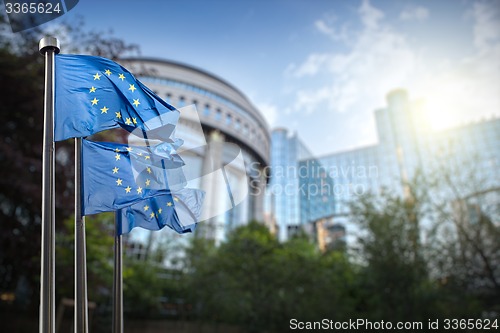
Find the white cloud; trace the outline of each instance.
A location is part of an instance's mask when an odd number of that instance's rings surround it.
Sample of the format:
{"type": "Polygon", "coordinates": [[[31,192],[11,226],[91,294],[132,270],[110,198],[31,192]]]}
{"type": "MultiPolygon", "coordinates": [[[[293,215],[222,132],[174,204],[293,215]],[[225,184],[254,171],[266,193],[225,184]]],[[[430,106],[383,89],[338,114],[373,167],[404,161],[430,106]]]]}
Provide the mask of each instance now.
{"type": "Polygon", "coordinates": [[[495,43],[498,45],[500,34],[500,18],[499,20],[500,12],[499,7],[495,5],[496,3],[491,4],[486,2],[477,2],[473,4],[472,15],[475,22],[474,27],[474,42],[475,46],[482,50],[490,46],[495,43]]]}
{"type": "Polygon", "coordinates": [[[315,27],[319,32],[328,36],[336,41],[347,41],[349,38],[348,31],[348,27],[345,23],[339,28],[335,28],[335,22],[338,20],[334,17],[329,17],[326,19],[319,19],[314,22],[315,27]]]}
{"type": "Polygon", "coordinates": [[[331,35],[330,36],[335,34],[335,30],[331,27],[326,24],[323,20],[318,20],[315,22],[315,26],[318,30],[319,31],[327,35],[331,35]]]}
{"type": "Polygon", "coordinates": [[[399,18],[402,20],[407,21],[413,20],[420,21],[426,20],[429,16],[429,11],[427,8],[419,6],[411,6],[413,7],[409,7],[402,11],[399,18]]]}
{"type": "Polygon", "coordinates": [[[298,90],[296,93],[296,101],[294,106],[294,110],[303,113],[310,114],[317,110],[318,106],[325,102],[329,100],[331,93],[329,87],[324,87],[318,90],[298,90]]]}
{"type": "Polygon", "coordinates": [[[381,106],[384,97],[387,92],[406,83],[409,77],[413,75],[418,61],[417,57],[407,44],[405,38],[388,27],[383,21],[384,13],[371,5],[369,1],[363,1],[358,11],[360,20],[364,28],[356,34],[357,38],[351,41],[351,48],[346,53],[313,53],[300,65],[288,68],[296,78],[328,74],[330,83],[315,89],[306,90],[302,89],[296,93],[296,100],[295,109],[310,112],[314,112],[319,105],[326,103],[328,110],[343,112],[351,110],[362,110],[370,112],[375,106],[381,106]]]}
{"type": "Polygon", "coordinates": [[[294,76],[299,78],[308,75],[313,75],[317,74],[318,70],[329,60],[330,54],[310,54],[305,62],[297,68],[289,67],[289,70],[294,76]]]}
{"type": "Polygon", "coordinates": [[[362,21],[365,27],[369,29],[374,29],[378,28],[379,22],[384,17],[384,13],[380,10],[372,6],[369,0],[363,0],[363,2],[361,6],[358,11],[360,15],[362,21]]]}
{"type": "Polygon", "coordinates": [[[261,104],[257,104],[257,107],[264,116],[267,122],[270,127],[275,126],[278,119],[278,110],[276,106],[268,103],[259,103],[261,104]]]}
{"type": "MultiPolygon", "coordinates": [[[[374,110],[385,105],[385,97],[388,92],[399,87],[407,89],[413,99],[427,99],[430,104],[437,102],[435,110],[451,114],[460,122],[500,113],[500,27],[499,8],[495,6],[495,2],[472,3],[469,18],[473,19],[471,44],[475,45],[475,49],[468,50],[467,57],[446,58],[436,59],[417,49],[402,32],[396,30],[385,18],[386,14],[365,0],[361,4],[358,10],[358,19],[362,26],[347,32],[351,37],[349,43],[344,43],[343,48],[336,47],[339,43],[335,42],[335,52],[314,52],[308,55],[302,63],[290,65],[287,70],[289,86],[295,85],[292,112],[315,115],[307,119],[321,119],[310,136],[315,138],[322,133],[329,133],[331,125],[341,119],[344,125],[338,128],[347,131],[358,131],[355,139],[348,142],[355,145],[375,141],[375,128],[372,122],[374,110]]],[[[315,22],[316,28],[327,36],[336,31],[336,25],[315,22]]],[[[323,150],[327,150],[329,144],[325,141],[323,150]]],[[[419,16],[422,19],[428,12],[419,16]]],[[[399,20],[397,16],[392,19],[399,20]]]]}

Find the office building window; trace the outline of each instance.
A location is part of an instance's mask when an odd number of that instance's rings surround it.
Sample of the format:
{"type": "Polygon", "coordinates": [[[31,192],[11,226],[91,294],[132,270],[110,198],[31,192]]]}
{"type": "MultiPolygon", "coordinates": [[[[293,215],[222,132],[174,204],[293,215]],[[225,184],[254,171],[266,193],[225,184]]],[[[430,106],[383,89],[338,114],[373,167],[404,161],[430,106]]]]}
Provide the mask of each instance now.
{"type": "Polygon", "coordinates": [[[216,110],[215,119],[218,121],[220,121],[222,116],[222,113],[220,109],[218,109],[216,110]]]}
{"type": "Polygon", "coordinates": [[[179,99],[178,106],[178,108],[184,107],[185,105],[185,99],[182,95],[179,99]]]}
{"type": "Polygon", "coordinates": [[[207,103],[204,108],[203,114],[206,116],[209,116],[211,112],[210,109],[210,107],[207,103]]]}

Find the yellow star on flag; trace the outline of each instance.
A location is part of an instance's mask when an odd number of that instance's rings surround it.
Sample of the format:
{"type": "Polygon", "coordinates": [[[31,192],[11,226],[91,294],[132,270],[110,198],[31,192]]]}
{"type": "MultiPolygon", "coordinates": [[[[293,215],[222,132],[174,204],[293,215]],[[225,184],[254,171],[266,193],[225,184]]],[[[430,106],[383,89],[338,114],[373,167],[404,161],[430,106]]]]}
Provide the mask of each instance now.
{"type": "Polygon", "coordinates": [[[130,84],[129,87],[130,88],[127,90],[131,90],[133,92],[137,89],[134,84],[130,84]]]}
{"type": "Polygon", "coordinates": [[[140,187],[137,188],[137,193],[140,194],[141,194],[143,189],[140,187]]]}
{"type": "Polygon", "coordinates": [[[160,208],[159,207],[158,214],[161,214],[162,213],[162,209],[160,208]]]}
{"type": "Polygon", "coordinates": [[[120,160],[120,155],[117,153],[115,156],[116,161],[120,160]]]}
{"type": "Polygon", "coordinates": [[[137,124],[137,122],[136,118],[133,117],[132,120],[134,124],[137,124]]]}
{"type": "Polygon", "coordinates": [[[121,117],[121,116],[120,112],[115,112],[116,118],[120,119],[121,117]]]}
{"type": "Polygon", "coordinates": [[[147,154],[145,157],[145,160],[149,160],[150,158],[149,154],[148,156],[147,154]]]}
{"type": "Polygon", "coordinates": [[[96,91],[96,88],[93,86],[92,86],[89,91],[89,93],[92,93],[96,91]]]}
{"type": "Polygon", "coordinates": [[[155,215],[153,211],[150,215],[150,218],[153,218],[155,215]]]}
{"type": "Polygon", "coordinates": [[[122,81],[126,78],[125,77],[121,72],[119,75],[119,79],[121,79],[122,81]]]}
{"type": "Polygon", "coordinates": [[[136,107],[140,104],[139,99],[133,99],[133,103],[131,104],[134,104],[136,107]]]}
{"type": "Polygon", "coordinates": [[[170,207],[172,206],[172,202],[167,202],[167,206],[170,207]]]}
{"type": "Polygon", "coordinates": [[[146,179],[145,184],[146,187],[150,186],[150,179],[146,179]]]}
{"type": "Polygon", "coordinates": [[[108,69],[106,69],[105,72],[105,74],[109,76],[110,75],[112,74],[110,70],[108,69]]]}
{"type": "Polygon", "coordinates": [[[134,149],[131,147],[126,147],[126,149],[129,153],[130,152],[134,149]]]}
{"type": "Polygon", "coordinates": [[[144,212],[145,211],[149,210],[149,206],[147,205],[145,206],[144,206],[143,210],[144,208],[144,212]]]}
{"type": "Polygon", "coordinates": [[[118,167],[114,167],[112,170],[113,174],[116,174],[119,170],[119,168],[118,167]]]}
{"type": "Polygon", "coordinates": [[[130,193],[130,192],[132,188],[129,186],[126,187],[128,188],[125,188],[126,193],[130,193]]]}
{"type": "Polygon", "coordinates": [[[174,201],[178,202],[180,200],[176,197],[174,197],[174,201]]]}
{"type": "Polygon", "coordinates": [[[101,110],[101,114],[108,113],[106,112],[110,109],[105,106],[104,107],[99,110],[101,110]]]}
{"type": "Polygon", "coordinates": [[[118,186],[122,185],[122,179],[118,178],[116,181],[117,185],[118,186]]]}
{"type": "Polygon", "coordinates": [[[147,172],[151,174],[152,172],[151,168],[149,167],[147,167],[147,172]]]}
{"type": "Polygon", "coordinates": [[[94,78],[94,80],[100,80],[101,75],[98,73],[97,73],[93,76],[94,78]]]}
{"type": "Polygon", "coordinates": [[[115,148],[114,151],[118,153],[119,151],[120,153],[120,149],[119,148],[115,148]]]}
{"type": "Polygon", "coordinates": [[[132,122],[130,118],[126,118],[125,123],[125,124],[130,125],[132,124],[132,122]]]}
{"type": "Polygon", "coordinates": [[[91,101],[92,105],[96,105],[97,104],[99,100],[96,98],[95,98],[91,101]]]}

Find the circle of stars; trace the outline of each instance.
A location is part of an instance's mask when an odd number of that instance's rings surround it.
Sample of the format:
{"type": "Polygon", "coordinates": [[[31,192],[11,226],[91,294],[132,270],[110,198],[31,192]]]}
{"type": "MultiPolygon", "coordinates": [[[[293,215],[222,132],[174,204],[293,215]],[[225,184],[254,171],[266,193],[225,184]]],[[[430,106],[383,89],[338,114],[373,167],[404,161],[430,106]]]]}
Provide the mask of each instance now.
{"type": "MultiPolygon", "coordinates": [[[[127,84],[128,84],[128,89],[126,86],[122,89],[129,91],[133,94],[138,90],[134,83],[130,83],[126,82],[127,78],[124,73],[114,73],[109,69],[105,69],[104,71],[93,74],[92,75],[94,83],[89,89],[88,87],[89,94],[95,94],[99,89],[103,88],[99,86],[99,82],[104,82],[100,80],[104,76],[110,79],[114,76],[115,78],[117,74],[118,79],[127,84]]],[[[112,110],[114,115],[113,119],[117,122],[121,122],[129,126],[138,126],[138,121],[136,117],[125,117],[124,119],[120,110],[114,111],[112,110]]],[[[95,97],[92,99],[90,99],[91,107],[96,107],[100,110],[99,114],[103,116],[107,116],[110,109],[107,105],[99,105],[100,100],[95,97]]],[[[131,98],[130,103],[132,105],[137,109],[141,105],[140,98],[131,98]]]]}

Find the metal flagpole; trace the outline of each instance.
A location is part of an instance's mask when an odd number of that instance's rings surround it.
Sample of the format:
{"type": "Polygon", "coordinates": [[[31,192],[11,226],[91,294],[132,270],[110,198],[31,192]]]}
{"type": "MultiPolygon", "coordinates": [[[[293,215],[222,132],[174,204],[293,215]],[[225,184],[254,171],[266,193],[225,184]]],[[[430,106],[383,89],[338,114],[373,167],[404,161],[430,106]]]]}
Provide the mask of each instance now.
{"type": "Polygon", "coordinates": [[[122,268],[123,264],[122,259],[122,236],[119,232],[119,224],[121,227],[122,219],[122,213],[120,208],[119,210],[115,211],[115,224],[114,247],[114,269],[113,292],[113,308],[112,315],[113,319],[112,326],[112,333],[123,333],[123,285],[122,268]]]}
{"type": "Polygon", "coordinates": [[[55,333],[55,206],[54,159],[54,104],[55,84],[54,80],[55,68],[55,54],[59,53],[60,49],[59,41],[53,37],[43,37],[39,43],[39,50],[41,54],[45,56],[45,82],[44,105],[44,132],[43,136],[42,171],[42,205],[41,250],[40,305],[39,333],[55,333]]]}
{"type": "Polygon", "coordinates": [[[75,309],[74,333],[88,333],[88,310],[87,287],[86,245],[85,228],[85,219],[83,215],[82,208],[81,181],[82,183],[82,138],[75,138],[75,304],[74,311],[75,309]]]}

